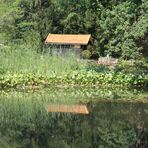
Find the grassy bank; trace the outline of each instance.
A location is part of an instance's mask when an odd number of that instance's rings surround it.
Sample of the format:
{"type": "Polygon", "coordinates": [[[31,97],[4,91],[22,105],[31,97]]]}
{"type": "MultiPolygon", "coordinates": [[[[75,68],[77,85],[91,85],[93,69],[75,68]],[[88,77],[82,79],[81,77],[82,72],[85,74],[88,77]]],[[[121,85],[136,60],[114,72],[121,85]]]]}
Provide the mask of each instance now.
{"type": "Polygon", "coordinates": [[[83,68],[85,63],[83,61],[83,64],[76,58],[72,55],[70,55],[66,57],[54,56],[50,56],[47,54],[40,54],[33,50],[28,47],[27,48],[23,46],[18,46],[20,47],[8,47],[0,50],[0,73],[2,74],[9,73],[13,74],[22,73],[36,73],[46,75],[56,74],[57,75],[61,75],[64,73],[70,72],[74,70],[78,70],[83,68]]]}
{"type": "Polygon", "coordinates": [[[72,55],[68,55],[63,57],[59,56],[51,56],[46,53],[38,53],[34,50],[30,50],[28,47],[18,46],[21,48],[15,47],[6,47],[3,49],[1,49],[0,58],[0,88],[16,88],[37,87],[68,86],[94,86],[92,85],[98,86],[102,85],[106,86],[110,85],[117,86],[147,86],[148,82],[148,75],[143,73],[137,74],[133,72],[127,72],[127,66],[125,69],[120,67],[113,69],[106,68],[104,67],[100,67],[97,65],[94,66],[83,60],[81,60],[72,55]]]}

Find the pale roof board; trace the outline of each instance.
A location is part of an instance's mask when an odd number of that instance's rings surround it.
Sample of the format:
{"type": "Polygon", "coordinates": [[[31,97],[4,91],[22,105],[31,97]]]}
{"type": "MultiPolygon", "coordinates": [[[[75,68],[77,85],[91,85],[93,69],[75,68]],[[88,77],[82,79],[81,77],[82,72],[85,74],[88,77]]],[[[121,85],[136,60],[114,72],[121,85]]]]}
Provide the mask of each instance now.
{"type": "Polygon", "coordinates": [[[78,34],[79,35],[73,34],[49,34],[46,39],[45,43],[50,44],[63,44],[78,45],[87,45],[89,43],[91,36],[90,34],[86,35],[82,35],[78,34]]]}

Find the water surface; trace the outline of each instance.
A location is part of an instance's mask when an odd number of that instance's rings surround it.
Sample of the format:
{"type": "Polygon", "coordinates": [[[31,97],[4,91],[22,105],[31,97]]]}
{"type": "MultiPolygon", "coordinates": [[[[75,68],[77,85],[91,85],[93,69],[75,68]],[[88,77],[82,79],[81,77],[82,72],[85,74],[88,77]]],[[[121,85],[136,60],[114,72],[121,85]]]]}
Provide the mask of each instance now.
{"type": "Polygon", "coordinates": [[[143,90],[138,90],[103,88],[82,88],[60,89],[55,89],[31,90],[25,91],[20,90],[18,91],[10,90],[0,91],[0,147],[15,147],[13,148],[21,147],[58,148],[148,148],[148,93],[143,90]],[[70,113],[52,112],[47,112],[48,105],[64,105],[68,106],[75,105],[86,105],[89,111],[89,114],[70,113]]]}

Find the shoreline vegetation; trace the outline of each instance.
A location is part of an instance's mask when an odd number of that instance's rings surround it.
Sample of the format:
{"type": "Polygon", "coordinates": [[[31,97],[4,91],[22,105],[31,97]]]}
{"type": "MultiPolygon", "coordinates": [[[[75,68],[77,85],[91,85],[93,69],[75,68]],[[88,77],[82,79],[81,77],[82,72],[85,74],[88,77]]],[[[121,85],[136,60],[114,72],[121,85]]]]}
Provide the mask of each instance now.
{"type": "Polygon", "coordinates": [[[102,86],[109,87],[107,86],[124,87],[141,87],[143,88],[148,86],[148,82],[147,65],[141,64],[142,62],[138,61],[138,63],[134,62],[130,63],[126,61],[120,61],[114,68],[110,68],[107,66],[98,64],[94,61],[83,60],[78,58],[73,55],[61,56],[52,56],[46,53],[38,53],[27,48],[22,46],[19,50],[17,49],[1,50],[0,59],[1,59],[0,66],[0,89],[11,88],[21,89],[47,87],[73,87],[82,86],[80,87],[89,86],[94,86],[98,87],[102,86]]]}
{"type": "Polygon", "coordinates": [[[139,87],[137,86],[143,87],[147,87],[148,81],[148,79],[144,76],[131,74],[115,73],[98,73],[94,71],[91,71],[81,72],[76,71],[62,76],[53,75],[47,76],[49,75],[44,75],[33,73],[28,73],[10,74],[12,73],[6,74],[0,77],[0,88],[25,88],[30,87],[34,88],[39,87],[66,87],[87,86],[102,86],[100,85],[107,86],[127,87],[139,87]]]}
{"type": "Polygon", "coordinates": [[[13,0],[8,1],[0,1],[0,12],[1,16],[0,25],[0,89],[8,88],[47,87],[64,87],[83,86],[95,86],[97,87],[101,85],[105,86],[126,87],[148,87],[148,81],[147,38],[148,19],[147,14],[147,0],[137,1],[112,1],[108,2],[100,1],[83,1],[83,0],[72,2],[74,1],[65,1],[61,0],[40,2],[40,0],[28,1],[21,0],[17,1],[13,0]],[[92,45],[89,45],[82,53],[86,59],[96,59],[108,56],[118,60],[119,62],[114,68],[110,68],[104,65],[100,65],[93,62],[91,63],[86,60],[81,60],[71,55],[66,55],[66,57],[54,56],[49,56],[49,46],[44,44],[45,39],[49,33],[60,34],[91,34],[92,38],[92,45]],[[65,13],[65,8],[68,11],[65,13]]]}
{"type": "Polygon", "coordinates": [[[104,65],[100,65],[95,62],[90,62],[87,60],[83,60],[79,59],[73,55],[68,55],[67,57],[55,56],[51,56],[47,54],[41,54],[27,50],[16,50],[1,52],[0,59],[1,57],[0,70],[0,89],[9,88],[24,88],[33,87],[31,88],[40,87],[50,87],[63,86],[63,87],[67,86],[71,87],[76,86],[98,86],[102,85],[106,86],[129,87],[148,87],[148,76],[146,66],[142,68],[139,61],[137,65],[131,65],[124,62],[119,62],[114,68],[110,68],[104,65]]]}

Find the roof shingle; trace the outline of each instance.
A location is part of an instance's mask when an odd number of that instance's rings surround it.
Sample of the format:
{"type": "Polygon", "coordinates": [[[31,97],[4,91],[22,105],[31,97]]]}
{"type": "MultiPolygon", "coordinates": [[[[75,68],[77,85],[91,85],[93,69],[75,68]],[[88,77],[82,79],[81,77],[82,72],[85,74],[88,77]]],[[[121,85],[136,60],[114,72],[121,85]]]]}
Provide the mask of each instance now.
{"type": "Polygon", "coordinates": [[[46,39],[45,43],[48,44],[64,44],[79,45],[87,45],[90,40],[91,36],[90,34],[86,35],[82,35],[70,34],[49,34],[46,39]]]}

